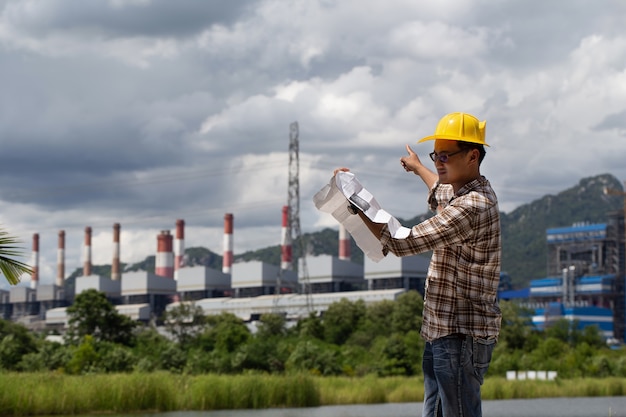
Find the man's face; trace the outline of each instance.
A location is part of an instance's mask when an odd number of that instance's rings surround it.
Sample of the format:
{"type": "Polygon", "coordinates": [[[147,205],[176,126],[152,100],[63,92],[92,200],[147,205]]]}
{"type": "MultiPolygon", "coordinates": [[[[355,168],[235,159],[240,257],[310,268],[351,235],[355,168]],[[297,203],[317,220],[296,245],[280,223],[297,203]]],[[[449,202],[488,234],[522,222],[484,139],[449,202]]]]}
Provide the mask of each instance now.
{"type": "Polygon", "coordinates": [[[471,174],[468,158],[469,152],[467,150],[463,151],[459,148],[457,141],[451,140],[437,139],[434,146],[435,160],[435,167],[439,177],[439,182],[443,184],[452,184],[455,190],[459,188],[465,184],[471,174]],[[441,159],[447,160],[443,163],[441,159]]]}

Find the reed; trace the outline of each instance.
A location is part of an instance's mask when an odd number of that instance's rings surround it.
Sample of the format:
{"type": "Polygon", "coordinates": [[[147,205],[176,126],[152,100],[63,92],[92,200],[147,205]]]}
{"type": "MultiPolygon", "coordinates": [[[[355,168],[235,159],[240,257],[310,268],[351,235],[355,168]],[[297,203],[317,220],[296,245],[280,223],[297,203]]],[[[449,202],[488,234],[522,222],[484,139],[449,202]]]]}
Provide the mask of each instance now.
{"type": "Polygon", "coordinates": [[[338,377],[319,377],[316,381],[319,389],[321,402],[324,405],[369,404],[393,402],[415,402],[423,400],[423,380],[415,377],[393,377],[379,378],[371,376],[360,378],[338,377]]]}
{"type": "Polygon", "coordinates": [[[587,378],[559,379],[552,381],[531,380],[513,381],[498,377],[487,378],[482,388],[482,398],[486,400],[511,399],[540,398],[563,397],[576,397],[621,396],[626,395],[626,379],[614,377],[600,378],[587,378]]]}
{"type": "MultiPolygon", "coordinates": [[[[395,402],[419,402],[423,400],[423,379],[416,377],[322,377],[298,374],[290,375],[247,374],[241,375],[185,375],[157,372],[124,374],[98,374],[75,376],[58,373],[0,373],[0,416],[53,415],[70,415],[74,414],[152,412],[184,410],[255,409],[281,407],[311,407],[323,405],[369,404],[395,402]]],[[[481,394],[484,400],[557,397],[615,396],[626,395],[626,378],[581,378],[571,379],[510,381],[500,377],[486,378],[481,394]]]]}
{"type": "Polygon", "coordinates": [[[318,390],[313,379],[307,376],[238,375],[234,376],[215,375],[187,376],[162,372],[142,374],[100,374],[77,376],[58,374],[28,374],[8,373],[0,374],[0,416],[46,415],[118,412],[237,409],[247,409],[281,407],[305,407],[318,406],[320,402],[318,390]]]}

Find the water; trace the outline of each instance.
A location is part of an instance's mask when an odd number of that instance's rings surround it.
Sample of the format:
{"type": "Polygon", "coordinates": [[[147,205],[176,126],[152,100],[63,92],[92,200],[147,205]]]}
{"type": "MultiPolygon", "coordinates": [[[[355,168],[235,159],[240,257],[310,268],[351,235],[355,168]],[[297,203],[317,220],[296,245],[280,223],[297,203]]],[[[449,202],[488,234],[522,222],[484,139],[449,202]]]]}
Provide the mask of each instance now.
{"type": "MultiPolygon", "coordinates": [[[[626,417],[626,396],[621,397],[561,398],[513,400],[483,401],[483,417],[622,417],[626,417]]],[[[188,411],[178,412],[111,415],[106,417],[417,417],[421,416],[422,403],[394,403],[392,404],[333,406],[328,406],[313,408],[294,408],[255,410],[231,410],[204,412],[188,411]]]]}

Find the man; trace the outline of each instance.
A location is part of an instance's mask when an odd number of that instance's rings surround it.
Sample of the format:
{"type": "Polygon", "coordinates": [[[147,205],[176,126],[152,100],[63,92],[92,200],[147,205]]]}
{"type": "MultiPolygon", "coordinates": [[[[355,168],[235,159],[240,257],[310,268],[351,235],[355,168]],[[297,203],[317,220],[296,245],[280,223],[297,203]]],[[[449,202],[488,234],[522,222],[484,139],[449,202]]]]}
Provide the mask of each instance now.
{"type": "Polygon", "coordinates": [[[496,297],[499,279],[501,255],[499,210],[496,196],[488,181],[480,172],[480,166],[485,154],[485,123],[466,113],[452,113],[443,117],[438,124],[434,135],[423,138],[419,142],[434,140],[434,152],[429,154],[435,164],[436,172],[425,167],[412,149],[406,145],[408,155],[399,159],[406,172],[412,172],[419,176],[429,188],[428,204],[436,215],[412,228],[410,235],[403,239],[391,238],[387,225],[374,223],[362,212],[352,207],[351,211],[359,215],[382,244],[384,254],[391,252],[398,256],[406,256],[433,251],[425,287],[425,297],[421,335],[426,341],[422,365],[425,392],[423,417],[482,416],[480,389],[487,371],[500,329],[501,314],[496,297]]]}

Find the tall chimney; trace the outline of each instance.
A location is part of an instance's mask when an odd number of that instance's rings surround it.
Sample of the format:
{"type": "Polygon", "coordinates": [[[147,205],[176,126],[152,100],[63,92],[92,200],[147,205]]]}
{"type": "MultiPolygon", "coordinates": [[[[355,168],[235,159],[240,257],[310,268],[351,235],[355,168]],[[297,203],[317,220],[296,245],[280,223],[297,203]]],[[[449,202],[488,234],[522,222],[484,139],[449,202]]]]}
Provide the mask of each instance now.
{"type": "Polygon", "coordinates": [[[176,220],[176,236],[174,248],[174,279],[178,281],[179,269],[185,266],[184,263],[184,253],[185,249],[184,244],[184,232],[185,222],[181,219],[176,220]]]}
{"type": "Polygon", "coordinates": [[[120,271],[120,224],[116,222],[113,226],[113,256],[111,270],[111,279],[116,281],[120,280],[121,276],[120,271]]]}
{"type": "Polygon", "coordinates": [[[83,251],[84,251],[83,256],[84,260],[83,271],[83,276],[87,276],[91,275],[92,263],[92,251],[91,244],[92,230],[89,226],[85,228],[84,246],[83,251]]]}
{"type": "Polygon", "coordinates": [[[282,211],[282,223],[281,252],[281,269],[286,270],[292,270],[292,251],[291,236],[289,224],[289,206],[283,206],[282,211]]]}
{"type": "Polygon", "coordinates": [[[351,256],[350,251],[350,239],[347,231],[344,225],[340,223],[339,230],[339,259],[346,260],[350,260],[351,256]]]}
{"type": "Polygon", "coordinates": [[[38,284],[39,278],[39,233],[33,234],[32,249],[32,263],[31,288],[36,289],[38,284]]]}
{"type": "Polygon", "coordinates": [[[65,233],[62,229],[58,234],[58,240],[57,263],[57,269],[56,286],[63,286],[64,282],[65,268],[65,233]]]}
{"type": "Polygon", "coordinates": [[[169,278],[173,278],[174,276],[172,243],[173,240],[169,230],[163,230],[157,237],[157,251],[155,263],[155,273],[158,275],[169,278]]]}
{"type": "Polygon", "coordinates": [[[230,275],[233,261],[233,213],[226,213],[224,219],[223,251],[223,263],[222,272],[230,275]]]}

